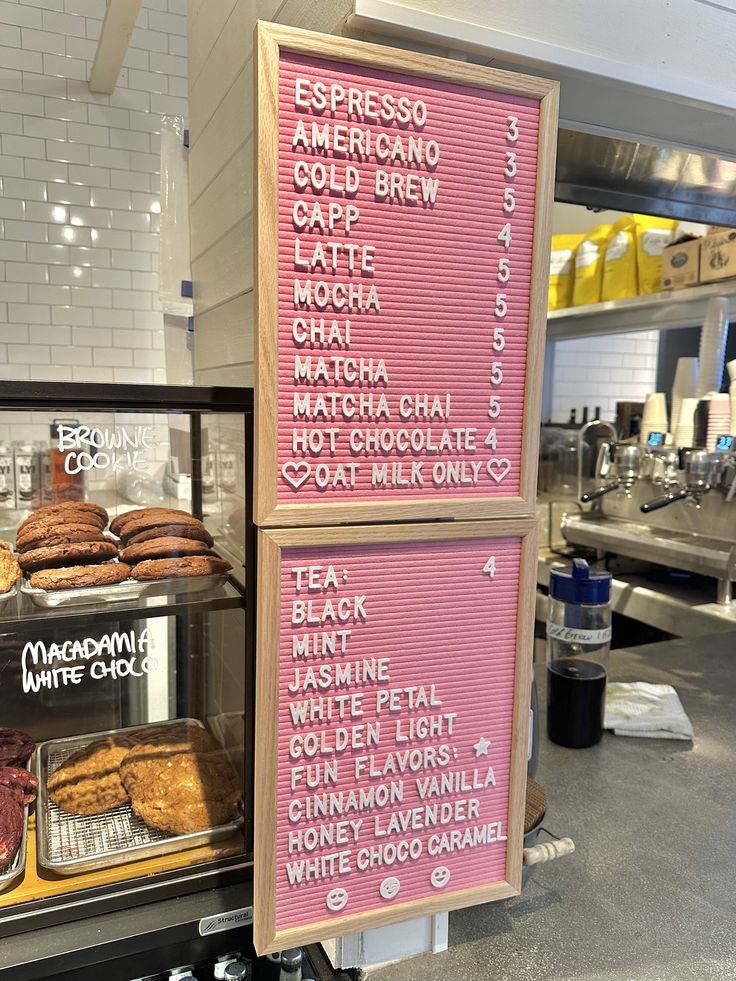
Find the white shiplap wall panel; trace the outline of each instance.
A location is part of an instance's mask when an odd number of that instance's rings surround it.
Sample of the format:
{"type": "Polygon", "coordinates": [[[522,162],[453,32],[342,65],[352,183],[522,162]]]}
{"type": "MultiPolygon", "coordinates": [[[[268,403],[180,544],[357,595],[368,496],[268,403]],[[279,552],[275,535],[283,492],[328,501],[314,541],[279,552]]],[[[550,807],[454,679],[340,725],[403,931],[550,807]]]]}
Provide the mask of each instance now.
{"type": "Polygon", "coordinates": [[[254,217],[252,212],[217,241],[215,245],[192,263],[192,272],[199,313],[206,311],[251,289],[253,285],[254,217]]]}
{"type": "MultiPolygon", "coordinates": [[[[220,35],[237,0],[189,0],[188,9],[189,49],[189,71],[190,83],[196,80],[211,53],[213,46],[220,35]]],[[[251,6],[254,0],[250,0],[251,6]]]]}
{"type": "Polygon", "coordinates": [[[235,152],[252,132],[253,126],[253,74],[252,63],[248,61],[236,78],[232,86],[201,129],[193,127],[190,155],[190,201],[195,201],[235,152]]]}
{"type": "Polygon", "coordinates": [[[190,90],[190,114],[192,119],[209,118],[214,107],[218,106],[244,66],[252,56],[252,38],[257,19],[272,20],[282,0],[250,0],[250,2],[237,2],[234,7],[201,70],[197,76],[192,75],[192,84],[190,90]]]}
{"type": "Polygon", "coordinates": [[[197,317],[195,336],[195,357],[199,369],[216,368],[221,365],[228,365],[253,362],[254,355],[253,348],[253,316],[253,291],[249,291],[197,317]]]}
{"type": "Polygon", "coordinates": [[[211,5],[203,0],[189,0],[190,131],[190,216],[195,316],[194,364],[196,381],[203,384],[252,384],[253,330],[252,301],[254,232],[253,185],[254,65],[252,57],[253,31],[257,18],[329,33],[340,33],[352,6],[350,0],[322,0],[318,3],[301,0],[214,0],[211,5]]]}
{"type": "Polygon", "coordinates": [[[235,153],[219,173],[191,205],[190,212],[191,238],[196,244],[196,252],[192,251],[192,260],[196,259],[215,244],[223,234],[253,211],[253,180],[254,148],[251,136],[235,153]]]}
{"type": "Polygon", "coordinates": [[[221,385],[226,386],[241,386],[252,387],[254,383],[254,367],[252,363],[242,363],[234,365],[224,365],[212,368],[197,370],[197,384],[207,386],[221,385]]]}

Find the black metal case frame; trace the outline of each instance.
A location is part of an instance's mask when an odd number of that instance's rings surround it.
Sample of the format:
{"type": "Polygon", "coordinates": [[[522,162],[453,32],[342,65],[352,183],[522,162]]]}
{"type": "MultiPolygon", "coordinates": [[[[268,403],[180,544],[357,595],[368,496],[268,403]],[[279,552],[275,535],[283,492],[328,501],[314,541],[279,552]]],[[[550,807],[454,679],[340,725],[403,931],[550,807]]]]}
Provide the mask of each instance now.
{"type": "MultiPolygon", "coordinates": [[[[20,634],[45,625],[57,631],[65,626],[165,616],[179,619],[185,615],[201,622],[208,611],[232,608],[245,610],[245,795],[247,812],[252,815],[254,758],[256,559],[257,537],[253,519],[253,390],[249,388],[22,382],[4,382],[0,388],[0,410],[100,412],[182,413],[189,416],[192,459],[192,512],[202,518],[202,414],[238,413],[244,416],[245,450],[245,585],[230,576],[231,594],[211,600],[201,596],[139,611],[133,608],[62,613],[45,618],[42,613],[0,622],[0,634],[20,634]]],[[[43,936],[71,937],[91,917],[99,917],[99,942],[116,948],[116,955],[141,947],[134,936],[115,936],[112,931],[120,917],[140,919],[133,911],[145,904],[164,930],[170,904],[181,904],[188,895],[197,908],[218,912],[231,896],[241,895],[240,907],[251,904],[252,863],[246,859],[253,852],[252,817],[246,821],[246,855],[215,861],[189,869],[175,870],[7,907],[0,914],[0,978],[33,977],[34,950],[37,945],[33,932],[44,930],[43,936]]],[[[60,938],[59,956],[64,946],[60,938]]]]}

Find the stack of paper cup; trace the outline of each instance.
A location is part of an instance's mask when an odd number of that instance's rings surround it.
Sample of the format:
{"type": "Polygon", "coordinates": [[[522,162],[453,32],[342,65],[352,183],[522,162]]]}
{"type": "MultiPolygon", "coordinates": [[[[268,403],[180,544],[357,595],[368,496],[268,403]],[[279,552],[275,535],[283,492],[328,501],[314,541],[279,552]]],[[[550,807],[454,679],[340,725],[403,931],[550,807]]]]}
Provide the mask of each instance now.
{"type": "Polygon", "coordinates": [[[678,358],[671,395],[671,420],[673,431],[679,426],[681,404],[683,399],[695,398],[697,385],[699,363],[697,358],[678,358]]]}
{"type": "Polygon", "coordinates": [[[728,329],[728,300],[724,297],[714,297],[708,301],[705,318],[701,331],[699,357],[699,369],[696,395],[702,398],[710,391],[719,392],[721,385],[723,372],[726,340],[728,329]]]}
{"type": "Polygon", "coordinates": [[[707,450],[711,452],[715,450],[718,435],[729,435],[730,425],[730,398],[728,394],[717,394],[713,393],[709,401],[706,446],[707,450]]]}
{"type": "Polygon", "coordinates": [[[654,432],[663,433],[668,433],[668,424],[665,393],[654,393],[647,396],[642,417],[641,428],[641,442],[646,443],[650,433],[654,432]]]}
{"type": "Polygon", "coordinates": [[[729,435],[736,435],[736,360],[731,360],[727,365],[730,381],[729,393],[730,397],[730,424],[729,435]]]}
{"type": "Polygon", "coordinates": [[[680,410],[674,434],[674,441],[678,447],[692,447],[694,444],[694,418],[699,400],[696,398],[682,398],[680,406],[680,410]]]}

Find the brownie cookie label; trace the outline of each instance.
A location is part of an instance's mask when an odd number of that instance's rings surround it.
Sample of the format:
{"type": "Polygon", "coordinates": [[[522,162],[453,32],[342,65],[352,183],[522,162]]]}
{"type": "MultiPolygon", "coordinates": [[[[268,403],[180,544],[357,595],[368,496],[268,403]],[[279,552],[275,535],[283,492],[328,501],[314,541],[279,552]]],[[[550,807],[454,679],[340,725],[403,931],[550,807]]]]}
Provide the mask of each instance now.
{"type": "Polygon", "coordinates": [[[98,637],[79,640],[68,640],[61,643],[38,641],[25,643],[22,653],[23,693],[37,693],[42,689],[57,689],[61,687],[80,684],[85,677],[99,680],[105,678],[142,677],[158,669],[158,661],[151,653],[154,643],[150,630],[146,628],[139,633],[132,629],[126,632],[115,631],[98,637]]]}
{"type": "Polygon", "coordinates": [[[65,453],[64,470],[71,475],[95,469],[118,471],[129,470],[139,473],[148,473],[149,466],[145,451],[155,448],[156,444],[152,427],[146,426],[99,428],[82,425],[70,425],[58,424],[58,450],[65,453]]]}

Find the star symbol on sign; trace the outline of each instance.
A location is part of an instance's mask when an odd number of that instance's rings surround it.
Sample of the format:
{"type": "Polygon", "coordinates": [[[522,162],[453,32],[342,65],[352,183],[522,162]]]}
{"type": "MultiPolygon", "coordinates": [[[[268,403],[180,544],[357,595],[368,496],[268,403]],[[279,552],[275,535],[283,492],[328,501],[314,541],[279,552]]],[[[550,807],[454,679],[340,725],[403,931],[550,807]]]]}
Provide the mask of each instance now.
{"type": "Polygon", "coordinates": [[[482,737],[480,737],[477,743],[474,744],[473,747],[476,753],[476,757],[480,757],[482,755],[488,755],[489,748],[491,744],[491,741],[482,737]]]}

